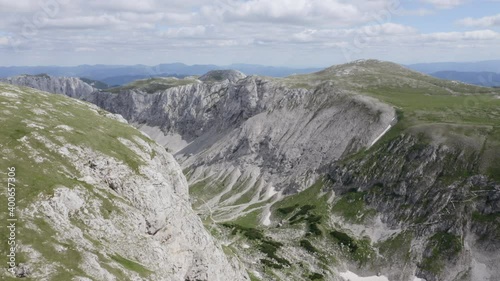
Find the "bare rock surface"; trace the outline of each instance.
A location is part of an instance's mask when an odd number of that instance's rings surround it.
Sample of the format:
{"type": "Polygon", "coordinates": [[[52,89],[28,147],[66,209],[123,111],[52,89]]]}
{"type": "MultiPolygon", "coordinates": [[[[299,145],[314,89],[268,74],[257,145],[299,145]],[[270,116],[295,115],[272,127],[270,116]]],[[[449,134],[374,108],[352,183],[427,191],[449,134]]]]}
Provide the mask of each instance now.
{"type": "MultiPolygon", "coordinates": [[[[248,280],[247,274],[236,261],[226,255],[204,227],[200,219],[194,212],[189,201],[187,181],[174,157],[163,148],[116,116],[99,109],[94,105],[59,95],[48,94],[37,90],[4,84],[0,84],[0,91],[13,94],[0,96],[0,117],[9,131],[18,133],[1,135],[0,149],[5,156],[0,161],[3,167],[15,166],[17,171],[19,220],[23,226],[17,237],[19,254],[24,256],[23,263],[16,266],[15,273],[18,277],[26,277],[38,280],[248,280]],[[16,116],[5,109],[8,105],[16,105],[16,116]]],[[[3,268],[0,275],[10,274],[3,268]]]]}

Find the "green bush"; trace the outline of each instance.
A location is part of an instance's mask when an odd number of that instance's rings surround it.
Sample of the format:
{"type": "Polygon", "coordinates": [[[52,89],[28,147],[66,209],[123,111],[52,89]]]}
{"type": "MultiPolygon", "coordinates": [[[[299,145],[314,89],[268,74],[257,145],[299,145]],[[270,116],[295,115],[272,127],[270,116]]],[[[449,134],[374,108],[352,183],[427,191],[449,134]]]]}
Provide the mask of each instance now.
{"type": "Polygon", "coordinates": [[[324,275],[317,273],[313,273],[311,274],[307,277],[311,280],[322,280],[324,277],[324,275]]]}
{"type": "Polygon", "coordinates": [[[330,234],[337,242],[339,245],[343,245],[348,246],[351,252],[355,252],[356,251],[358,247],[356,244],[355,240],[345,233],[338,231],[334,231],[330,232],[330,234]]]}
{"type": "Polygon", "coordinates": [[[309,233],[307,234],[311,234],[315,236],[321,236],[323,233],[321,229],[319,228],[317,223],[310,223],[309,226],[309,233]]]}
{"type": "Polygon", "coordinates": [[[310,253],[317,253],[318,251],[311,243],[310,241],[303,239],[304,240],[300,240],[300,246],[307,250],[310,253]]]}
{"type": "Polygon", "coordinates": [[[267,259],[260,259],[260,262],[266,266],[269,267],[277,269],[282,269],[283,267],[283,265],[279,264],[267,259]]]}
{"type": "Polygon", "coordinates": [[[231,235],[235,235],[241,233],[246,237],[251,240],[261,240],[265,237],[264,236],[261,230],[255,228],[245,227],[237,224],[227,223],[223,223],[222,226],[232,229],[231,235]]]}
{"type": "Polygon", "coordinates": [[[280,213],[284,215],[287,215],[293,212],[293,211],[300,205],[296,204],[295,205],[287,207],[279,208],[276,210],[280,213]]]}

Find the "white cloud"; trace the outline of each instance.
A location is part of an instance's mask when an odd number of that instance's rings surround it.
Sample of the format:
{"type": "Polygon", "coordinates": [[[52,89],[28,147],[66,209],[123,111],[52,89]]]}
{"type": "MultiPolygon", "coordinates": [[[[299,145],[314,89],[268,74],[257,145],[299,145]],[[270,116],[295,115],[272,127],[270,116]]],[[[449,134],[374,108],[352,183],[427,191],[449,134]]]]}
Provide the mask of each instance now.
{"type": "Polygon", "coordinates": [[[150,12],[155,11],[156,5],[155,1],[151,0],[129,1],[131,0],[108,0],[104,1],[100,0],[92,0],[85,3],[93,9],[98,9],[106,11],[122,11],[145,12],[150,12]]]}
{"type": "Polygon", "coordinates": [[[293,34],[291,38],[298,42],[314,42],[318,43],[322,42],[327,45],[332,45],[332,40],[340,40],[340,43],[345,44],[345,41],[352,40],[355,38],[363,38],[365,39],[377,37],[396,36],[415,34],[418,33],[416,29],[412,27],[399,24],[389,23],[378,25],[368,25],[353,29],[306,29],[293,34]]]}
{"type": "Polygon", "coordinates": [[[188,38],[203,37],[213,30],[213,25],[209,26],[197,25],[197,26],[170,28],[169,27],[166,31],[160,32],[160,35],[170,38],[188,38]]]}
{"type": "Polygon", "coordinates": [[[376,25],[366,26],[361,29],[361,32],[369,36],[394,35],[407,34],[412,34],[417,32],[417,30],[416,29],[412,27],[399,24],[391,23],[385,23],[380,25],[376,25]]]}
{"type": "Polygon", "coordinates": [[[146,19],[141,20],[130,15],[131,14],[119,15],[113,15],[103,14],[105,15],[89,16],[63,17],[63,18],[46,19],[40,26],[40,28],[57,28],[69,30],[74,29],[95,29],[99,28],[108,29],[123,29],[127,30],[136,29],[150,29],[154,28],[154,24],[146,19]]]}
{"type": "Polygon", "coordinates": [[[400,16],[425,16],[432,15],[436,13],[436,11],[431,9],[419,8],[420,9],[409,10],[405,9],[401,9],[401,10],[399,13],[400,16]]]}
{"type": "Polygon", "coordinates": [[[8,45],[9,43],[9,39],[6,37],[0,37],[0,46],[3,45],[8,45]]]}
{"type": "Polygon", "coordinates": [[[500,34],[494,31],[490,30],[476,30],[478,31],[458,32],[447,32],[435,33],[425,34],[420,37],[426,41],[449,41],[454,42],[464,40],[476,40],[480,41],[483,40],[487,40],[500,39],[500,34]]]}
{"type": "Polygon", "coordinates": [[[93,52],[98,51],[94,48],[86,47],[79,47],[75,49],[75,52],[93,52]]]}
{"type": "Polygon", "coordinates": [[[453,8],[457,6],[461,5],[465,3],[465,0],[420,0],[422,1],[433,5],[438,8],[443,9],[448,9],[453,8]]]}
{"type": "Polygon", "coordinates": [[[500,14],[497,14],[497,15],[478,18],[470,18],[472,17],[465,18],[457,22],[459,23],[459,24],[470,27],[489,27],[500,26],[500,14]]]}
{"type": "Polygon", "coordinates": [[[383,10],[389,1],[377,1],[367,2],[366,5],[356,5],[337,0],[276,0],[272,1],[264,0],[251,0],[249,1],[229,1],[224,4],[219,4],[202,7],[202,12],[205,17],[215,17],[222,21],[233,22],[263,22],[284,24],[299,25],[315,23],[327,24],[333,26],[346,25],[356,23],[365,22],[369,20],[369,16],[383,10]],[[375,7],[369,11],[367,6],[375,7]]]}
{"type": "Polygon", "coordinates": [[[44,26],[49,27],[54,27],[66,29],[80,29],[91,28],[108,27],[118,25],[125,22],[118,19],[117,17],[109,15],[102,15],[98,16],[89,16],[69,17],[63,18],[49,19],[45,22],[44,26]]]}
{"type": "Polygon", "coordinates": [[[30,12],[41,8],[36,4],[39,4],[31,0],[18,0],[14,1],[8,0],[0,0],[0,11],[30,12]]]}
{"type": "MultiPolygon", "coordinates": [[[[491,30],[495,25],[497,16],[481,18],[468,18],[458,22],[466,26],[475,26],[485,30],[420,34],[418,27],[399,24],[405,16],[433,16],[425,19],[431,20],[441,12],[437,8],[452,8],[469,0],[419,0],[408,6],[404,0],[217,0],[210,1],[202,0],[108,0],[20,0],[12,1],[0,0],[0,45],[14,46],[23,52],[27,59],[30,52],[44,58],[52,64],[80,61],[84,63],[104,63],[135,58],[135,63],[178,61],[202,63],[203,54],[213,63],[221,63],[217,60],[229,60],[249,62],[260,59],[271,64],[278,64],[279,60],[311,65],[322,63],[330,57],[339,57],[339,48],[348,48],[355,45],[366,58],[377,50],[384,55],[390,49],[411,56],[424,45],[452,49],[459,45],[465,50],[471,46],[491,45],[491,51],[500,43],[496,31],[491,30]],[[59,3],[58,7],[46,10],[42,3],[59,3]],[[64,52],[69,54],[64,60],[60,55],[64,52]],[[74,52],[81,52],[75,57],[74,52]]],[[[4,63],[25,59],[10,52],[1,52],[0,60],[4,63]]]]}

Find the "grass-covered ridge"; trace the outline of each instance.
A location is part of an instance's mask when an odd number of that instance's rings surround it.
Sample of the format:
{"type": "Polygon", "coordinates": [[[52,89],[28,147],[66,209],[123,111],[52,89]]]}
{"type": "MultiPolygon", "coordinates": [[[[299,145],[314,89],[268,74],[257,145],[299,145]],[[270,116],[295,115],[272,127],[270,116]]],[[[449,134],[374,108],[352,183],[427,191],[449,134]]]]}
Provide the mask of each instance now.
{"type": "MultiPolygon", "coordinates": [[[[0,149],[2,153],[0,160],[0,171],[4,181],[6,177],[7,167],[16,167],[16,199],[19,220],[17,224],[18,233],[16,242],[29,247],[42,254],[42,259],[54,264],[57,274],[51,276],[52,280],[69,280],[75,276],[89,277],[79,268],[83,250],[74,244],[58,241],[58,235],[49,223],[43,218],[32,220],[20,216],[20,211],[37,202],[54,196],[54,190],[63,187],[71,189],[76,187],[91,193],[101,204],[98,208],[105,219],[116,214],[117,209],[111,200],[119,201],[123,204],[123,199],[109,195],[105,197],[81,180],[81,175],[63,149],[66,144],[83,149],[88,149],[113,158],[129,167],[132,173],[140,174],[139,167],[144,164],[140,156],[119,139],[124,139],[136,144],[138,139],[147,143],[153,142],[134,128],[109,117],[109,113],[99,109],[93,105],[60,95],[51,94],[28,88],[0,84],[0,149]],[[66,250],[58,252],[58,248],[66,250]]],[[[108,269],[114,271],[117,277],[124,273],[116,268],[116,263],[125,263],[125,268],[146,276],[147,270],[142,268],[135,262],[118,258],[110,259],[111,252],[106,257],[99,253],[95,252],[103,264],[115,264],[108,269]]],[[[0,255],[5,258],[7,251],[7,227],[0,227],[0,255]]],[[[19,251],[17,262],[25,262],[28,258],[24,252],[19,251]]],[[[6,202],[6,188],[1,188],[0,193],[0,201],[6,202]]],[[[0,210],[0,220],[6,221],[6,210],[0,210]]],[[[73,225],[81,222],[71,221],[73,225]]],[[[2,270],[6,266],[2,263],[2,270]]]]}
{"type": "Polygon", "coordinates": [[[283,79],[284,84],[293,87],[303,87],[312,89],[326,83],[330,83],[335,87],[351,93],[372,96],[395,107],[398,112],[398,123],[377,143],[380,144],[395,139],[403,133],[410,133],[416,135],[424,135],[427,141],[437,144],[441,143],[469,151],[473,149],[481,151],[482,155],[479,173],[484,174],[496,179],[500,179],[500,117],[500,89],[483,87],[452,81],[438,79],[406,68],[397,64],[373,60],[365,60],[331,67],[317,73],[291,76],[283,79]]]}
{"type": "Polygon", "coordinates": [[[0,115],[2,134],[0,134],[0,142],[4,151],[4,156],[0,162],[5,167],[11,165],[15,166],[22,184],[31,188],[19,190],[28,193],[20,195],[23,199],[28,201],[41,192],[49,192],[54,185],[67,183],[70,187],[72,181],[68,175],[78,176],[78,172],[74,170],[66,158],[59,153],[52,151],[48,148],[52,144],[59,146],[66,143],[82,147],[86,147],[115,158],[136,170],[142,164],[142,160],[128,147],[120,142],[119,138],[132,140],[136,137],[148,142],[152,141],[130,126],[112,119],[105,117],[108,113],[89,104],[68,98],[64,96],[45,93],[29,88],[19,88],[8,85],[0,84],[0,115]],[[48,176],[47,171],[61,171],[55,172],[48,176]]]}
{"type": "Polygon", "coordinates": [[[487,125],[499,126],[500,122],[500,89],[476,86],[453,81],[442,80],[410,70],[394,63],[368,60],[331,67],[313,74],[291,76],[282,80],[286,85],[313,88],[326,82],[332,82],[334,86],[346,90],[375,97],[396,107],[404,112],[409,125],[425,123],[449,123],[487,125]]]}

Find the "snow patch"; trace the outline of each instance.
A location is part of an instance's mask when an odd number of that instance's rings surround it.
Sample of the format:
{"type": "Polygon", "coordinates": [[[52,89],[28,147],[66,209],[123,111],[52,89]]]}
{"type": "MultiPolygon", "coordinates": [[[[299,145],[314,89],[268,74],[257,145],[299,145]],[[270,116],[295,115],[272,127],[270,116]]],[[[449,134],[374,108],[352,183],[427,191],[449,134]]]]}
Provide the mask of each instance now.
{"type": "Polygon", "coordinates": [[[348,271],[346,272],[341,272],[340,275],[345,281],[389,281],[389,280],[386,276],[380,275],[382,276],[377,276],[361,277],[352,272],[348,271]]]}
{"type": "Polygon", "coordinates": [[[392,125],[395,119],[394,117],[391,121],[391,125],[390,123],[387,128],[368,146],[370,147],[372,146],[383,136],[391,129],[393,125],[392,125]]]}

